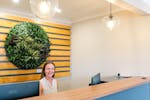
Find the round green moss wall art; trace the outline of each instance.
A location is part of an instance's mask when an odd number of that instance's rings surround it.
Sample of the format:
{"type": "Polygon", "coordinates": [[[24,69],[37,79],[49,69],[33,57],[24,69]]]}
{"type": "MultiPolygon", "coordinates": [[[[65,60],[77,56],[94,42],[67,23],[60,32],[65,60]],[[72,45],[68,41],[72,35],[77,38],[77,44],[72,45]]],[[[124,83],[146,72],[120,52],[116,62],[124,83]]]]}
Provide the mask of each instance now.
{"type": "Polygon", "coordinates": [[[36,68],[42,64],[45,61],[49,54],[50,50],[50,42],[46,32],[38,25],[33,23],[28,22],[24,22],[19,24],[18,24],[13,27],[8,34],[7,38],[6,36],[5,47],[6,53],[9,60],[11,62],[19,68],[22,69],[32,69],[36,68]]]}

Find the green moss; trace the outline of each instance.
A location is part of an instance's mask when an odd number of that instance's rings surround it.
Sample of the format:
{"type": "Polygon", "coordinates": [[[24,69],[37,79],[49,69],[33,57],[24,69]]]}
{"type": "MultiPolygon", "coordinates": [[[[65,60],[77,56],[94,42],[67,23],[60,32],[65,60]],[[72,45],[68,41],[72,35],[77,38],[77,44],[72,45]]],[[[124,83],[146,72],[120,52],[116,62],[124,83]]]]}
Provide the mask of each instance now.
{"type": "Polygon", "coordinates": [[[36,68],[44,62],[48,56],[48,55],[50,51],[50,42],[46,32],[39,26],[36,24],[27,22],[23,22],[23,23],[18,24],[13,27],[10,31],[6,39],[5,44],[5,48],[9,61],[16,65],[18,68],[23,69],[32,69],[36,68]]]}

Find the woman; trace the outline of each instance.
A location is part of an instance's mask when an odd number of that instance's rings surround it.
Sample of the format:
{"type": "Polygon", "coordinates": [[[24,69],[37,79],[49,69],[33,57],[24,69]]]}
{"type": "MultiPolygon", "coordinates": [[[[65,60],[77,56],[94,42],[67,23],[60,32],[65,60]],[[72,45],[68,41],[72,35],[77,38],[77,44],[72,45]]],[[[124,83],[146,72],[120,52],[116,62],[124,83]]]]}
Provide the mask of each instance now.
{"type": "Polygon", "coordinates": [[[39,95],[47,94],[52,93],[56,93],[58,88],[57,85],[57,81],[58,80],[54,79],[55,71],[55,64],[51,62],[48,62],[44,64],[42,71],[42,77],[44,77],[40,80],[39,91],[39,95]]]}

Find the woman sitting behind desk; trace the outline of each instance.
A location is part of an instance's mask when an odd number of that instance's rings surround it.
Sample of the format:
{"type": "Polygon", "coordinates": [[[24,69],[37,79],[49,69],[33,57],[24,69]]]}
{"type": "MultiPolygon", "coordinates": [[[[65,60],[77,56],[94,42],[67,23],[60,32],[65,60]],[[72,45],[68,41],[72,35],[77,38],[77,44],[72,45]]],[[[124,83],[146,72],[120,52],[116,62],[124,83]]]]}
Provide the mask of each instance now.
{"type": "Polygon", "coordinates": [[[39,95],[49,94],[52,93],[56,93],[58,88],[57,84],[57,80],[55,78],[54,80],[55,70],[55,64],[51,62],[48,62],[44,64],[42,71],[42,77],[44,77],[40,80],[39,91],[39,95]]]}

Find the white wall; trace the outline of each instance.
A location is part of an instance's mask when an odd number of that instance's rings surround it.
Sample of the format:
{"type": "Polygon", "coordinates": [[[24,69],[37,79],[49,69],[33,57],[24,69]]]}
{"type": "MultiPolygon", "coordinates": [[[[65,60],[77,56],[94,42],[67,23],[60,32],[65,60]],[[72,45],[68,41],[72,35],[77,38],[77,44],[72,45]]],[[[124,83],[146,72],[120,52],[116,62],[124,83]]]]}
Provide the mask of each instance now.
{"type": "Polygon", "coordinates": [[[120,23],[120,25],[116,27],[113,31],[108,30],[104,25],[101,18],[94,19],[74,24],[73,24],[72,28],[71,43],[71,55],[72,81],[73,87],[75,86],[79,86],[87,84],[91,76],[99,72],[104,76],[115,76],[118,72],[122,75],[130,75],[137,76],[142,75],[146,76],[150,75],[150,16],[135,16],[130,14],[130,13],[125,12],[117,15],[119,15],[120,23]]]}

